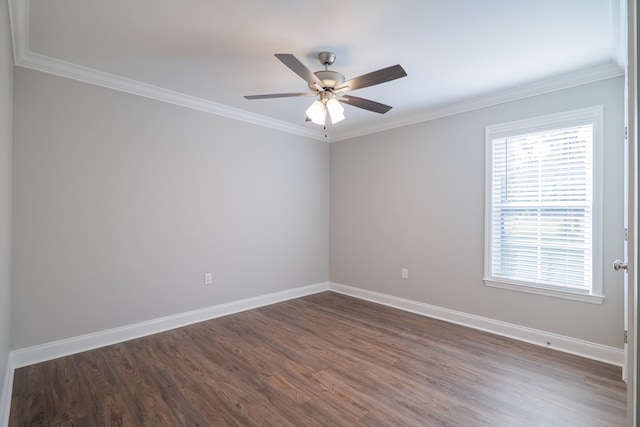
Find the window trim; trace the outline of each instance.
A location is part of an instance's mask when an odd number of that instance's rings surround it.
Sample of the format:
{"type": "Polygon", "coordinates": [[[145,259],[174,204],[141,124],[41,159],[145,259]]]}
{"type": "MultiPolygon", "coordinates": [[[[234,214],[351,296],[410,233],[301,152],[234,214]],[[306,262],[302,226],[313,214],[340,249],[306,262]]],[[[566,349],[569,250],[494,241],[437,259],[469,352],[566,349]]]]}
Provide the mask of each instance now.
{"type": "Polygon", "coordinates": [[[604,142],[603,119],[603,105],[590,107],[494,125],[485,126],[485,223],[484,252],[484,272],[483,281],[486,286],[597,304],[601,304],[604,300],[603,285],[602,233],[603,225],[603,201],[602,197],[603,179],[603,148],[604,142]],[[592,283],[590,292],[553,286],[548,286],[530,282],[512,281],[491,276],[491,268],[492,254],[491,249],[492,223],[491,219],[493,178],[493,140],[507,137],[580,125],[593,124],[593,178],[592,245],[592,283]]]}

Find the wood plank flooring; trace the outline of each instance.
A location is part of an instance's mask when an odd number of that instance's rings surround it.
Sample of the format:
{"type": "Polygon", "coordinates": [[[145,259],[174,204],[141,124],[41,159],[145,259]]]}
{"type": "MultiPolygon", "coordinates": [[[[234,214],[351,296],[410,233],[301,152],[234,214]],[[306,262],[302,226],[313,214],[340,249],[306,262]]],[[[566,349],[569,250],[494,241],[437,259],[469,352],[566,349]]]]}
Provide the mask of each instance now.
{"type": "Polygon", "coordinates": [[[626,411],[626,388],[619,368],[523,343],[333,293],[325,292],[22,368],[15,371],[9,426],[394,426],[624,426],[626,411]]]}

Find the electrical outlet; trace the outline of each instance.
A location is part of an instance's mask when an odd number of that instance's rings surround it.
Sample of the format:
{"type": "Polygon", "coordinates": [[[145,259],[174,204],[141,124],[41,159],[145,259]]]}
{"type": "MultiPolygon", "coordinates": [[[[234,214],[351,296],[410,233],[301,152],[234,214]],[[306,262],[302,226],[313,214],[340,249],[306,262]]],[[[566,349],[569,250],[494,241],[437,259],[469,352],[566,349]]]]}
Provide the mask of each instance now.
{"type": "Polygon", "coordinates": [[[204,285],[212,285],[212,273],[205,273],[204,278],[204,285]]]}
{"type": "Polygon", "coordinates": [[[404,279],[408,279],[408,269],[406,268],[402,268],[401,271],[401,278],[404,279]]]}

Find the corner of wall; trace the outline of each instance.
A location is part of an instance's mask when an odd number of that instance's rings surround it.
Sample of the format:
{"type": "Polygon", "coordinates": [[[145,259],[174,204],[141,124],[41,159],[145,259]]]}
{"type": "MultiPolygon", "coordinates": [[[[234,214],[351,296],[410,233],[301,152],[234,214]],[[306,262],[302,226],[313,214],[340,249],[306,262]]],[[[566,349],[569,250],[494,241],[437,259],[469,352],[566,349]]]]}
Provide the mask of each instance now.
{"type": "Polygon", "coordinates": [[[11,403],[12,390],[14,371],[11,354],[9,354],[4,375],[4,379],[0,393],[0,426],[4,427],[8,426],[11,403]]]}
{"type": "Polygon", "coordinates": [[[11,289],[11,260],[12,198],[12,163],[13,141],[13,103],[14,81],[14,61],[11,35],[8,3],[4,2],[0,9],[0,64],[0,233],[0,297],[0,382],[2,386],[0,397],[0,425],[5,427],[8,423],[13,373],[10,351],[11,321],[11,307],[10,303],[11,289]]]}

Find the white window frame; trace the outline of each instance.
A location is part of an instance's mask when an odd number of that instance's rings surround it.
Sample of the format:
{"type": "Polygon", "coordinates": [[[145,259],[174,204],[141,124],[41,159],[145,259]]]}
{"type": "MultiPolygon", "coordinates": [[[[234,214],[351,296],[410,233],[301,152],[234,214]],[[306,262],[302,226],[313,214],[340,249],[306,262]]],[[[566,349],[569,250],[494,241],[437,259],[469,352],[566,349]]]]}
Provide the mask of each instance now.
{"type": "Polygon", "coordinates": [[[486,286],[568,299],[597,304],[601,304],[604,298],[602,279],[603,262],[602,257],[602,222],[603,214],[602,191],[603,169],[603,105],[591,107],[501,124],[486,126],[485,132],[485,249],[484,276],[483,280],[486,286]],[[582,125],[593,124],[592,183],[592,202],[593,206],[592,217],[592,282],[590,292],[556,286],[547,286],[532,282],[514,281],[493,277],[492,272],[492,223],[491,219],[492,215],[493,163],[493,140],[503,138],[582,125]]]}

